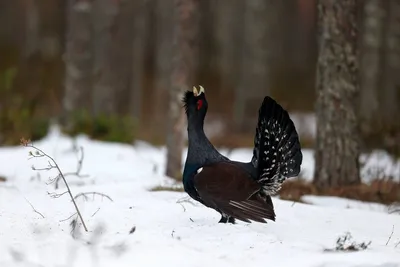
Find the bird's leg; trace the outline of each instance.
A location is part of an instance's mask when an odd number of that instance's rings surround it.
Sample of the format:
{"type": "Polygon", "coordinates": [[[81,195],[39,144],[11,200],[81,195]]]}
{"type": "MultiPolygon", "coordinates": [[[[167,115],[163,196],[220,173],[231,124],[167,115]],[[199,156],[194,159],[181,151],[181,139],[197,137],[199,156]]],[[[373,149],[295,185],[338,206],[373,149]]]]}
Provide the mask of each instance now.
{"type": "Polygon", "coordinates": [[[228,222],[233,224],[237,223],[235,221],[235,218],[233,217],[229,217],[228,222]]]}
{"type": "Polygon", "coordinates": [[[228,221],[228,217],[227,217],[223,215],[222,216],[219,222],[217,223],[227,223],[228,221]]]}

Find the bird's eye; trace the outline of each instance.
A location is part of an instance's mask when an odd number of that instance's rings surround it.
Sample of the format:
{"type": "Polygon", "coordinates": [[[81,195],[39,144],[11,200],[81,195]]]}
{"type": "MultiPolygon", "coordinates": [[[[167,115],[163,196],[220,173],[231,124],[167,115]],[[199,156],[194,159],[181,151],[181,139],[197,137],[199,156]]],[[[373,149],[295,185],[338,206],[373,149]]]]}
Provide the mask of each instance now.
{"type": "Polygon", "coordinates": [[[201,99],[197,101],[197,110],[200,110],[203,104],[203,102],[201,99]]]}

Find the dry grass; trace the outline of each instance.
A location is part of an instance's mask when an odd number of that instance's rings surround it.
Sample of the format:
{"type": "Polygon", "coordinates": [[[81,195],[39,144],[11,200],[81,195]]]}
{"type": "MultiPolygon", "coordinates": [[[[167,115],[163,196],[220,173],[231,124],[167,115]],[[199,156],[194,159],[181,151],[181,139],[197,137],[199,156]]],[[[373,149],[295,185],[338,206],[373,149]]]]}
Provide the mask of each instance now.
{"type": "MultiPolygon", "coordinates": [[[[363,184],[352,186],[347,186],[325,189],[319,189],[310,182],[300,179],[294,179],[284,182],[280,191],[279,194],[280,199],[303,203],[307,203],[301,199],[304,195],[327,196],[333,196],[368,202],[373,202],[388,205],[396,203],[400,203],[400,183],[389,180],[377,179],[368,184],[363,183],[363,184]]],[[[156,192],[162,191],[179,192],[184,192],[183,187],[179,184],[166,186],[160,185],[149,189],[149,191],[156,192]]]]}
{"type": "Polygon", "coordinates": [[[301,179],[298,179],[294,180],[289,180],[284,182],[280,191],[279,190],[279,195],[281,199],[286,200],[305,203],[300,199],[304,195],[316,195],[317,193],[317,189],[310,183],[301,179]]]}
{"type": "Polygon", "coordinates": [[[0,182],[6,182],[7,181],[6,177],[2,176],[0,176],[0,182]]]}
{"type": "Polygon", "coordinates": [[[289,180],[284,183],[279,193],[280,198],[282,199],[301,202],[301,196],[306,195],[334,196],[357,200],[371,202],[375,202],[385,204],[390,204],[400,202],[400,183],[389,180],[385,180],[381,179],[372,181],[369,185],[364,183],[359,185],[338,187],[337,188],[321,189],[316,188],[312,183],[299,179],[294,180],[289,180]]]}
{"type": "Polygon", "coordinates": [[[181,192],[184,192],[184,190],[182,186],[166,186],[158,185],[160,186],[156,186],[148,190],[153,192],[164,191],[181,192]]]}

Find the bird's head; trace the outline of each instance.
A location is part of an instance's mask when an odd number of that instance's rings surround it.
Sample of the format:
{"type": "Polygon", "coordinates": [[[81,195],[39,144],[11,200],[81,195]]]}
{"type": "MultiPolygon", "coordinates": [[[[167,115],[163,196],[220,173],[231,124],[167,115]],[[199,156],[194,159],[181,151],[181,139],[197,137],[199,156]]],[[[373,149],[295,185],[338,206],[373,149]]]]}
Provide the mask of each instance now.
{"type": "Polygon", "coordinates": [[[205,91],[203,87],[199,85],[199,89],[198,89],[194,86],[192,91],[186,91],[183,98],[184,107],[187,115],[188,119],[200,120],[202,122],[204,119],[207,112],[208,106],[208,104],[205,95],[205,91]]]}

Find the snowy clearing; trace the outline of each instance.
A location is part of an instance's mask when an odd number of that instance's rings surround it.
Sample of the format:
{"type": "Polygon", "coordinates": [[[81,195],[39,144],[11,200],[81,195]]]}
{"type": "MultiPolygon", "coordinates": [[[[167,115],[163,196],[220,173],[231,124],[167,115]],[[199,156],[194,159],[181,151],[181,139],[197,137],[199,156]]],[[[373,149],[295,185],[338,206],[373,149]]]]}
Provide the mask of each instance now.
{"type": "MultiPolygon", "coordinates": [[[[53,184],[47,185],[48,178],[55,176],[55,171],[41,171],[39,176],[30,166],[46,167],[48,161],[43,158],[28,160],[28,147],[0,148],[0,176],[7,177],[7,182],[0,184],[0,267],[23,266],[158,266],[188,267],[193,266],[311,266],[315,267],[346,266],[372,266],[389,267],[400,266],[400,239],[400,214],[389,214],[383,205],[359,202],[331,197],[305,196],[305,200],[314,205],[295,203],[274,198],[277,221],[266,224],[240,222],[235,225],[217,223],[220,217],[215,211],[187,201],[187,194],[179,192],[152,192],[148,190],[161,184],[171,184],[170,180],[163,176],[165,149],[153,147],[143,142],[138,142],[133,146],[92,141],[81,135],[77,140],[77,145],[84,147],[85,156],[83,164],[82,174],[90,174],[88,178],[68,177],[74,194],[96,191],[111,196],[113,202],[99,196],[87,201],[78,201],[89,230],[86,234],[80,226],[75,240],[71,235],[70,220],[63,221],[74,213],[73,206],[66,195],[53,199],[47,194],[56,192],[53,184]],[[349,253],[323,251],[335,247],[337,238],[349,231],[356,242],[373,242],[365,251],[349,253]],[[393,228],[393,233],[388,243],[393,228]]],[[[53,156],[64,172],[72,172],[76,170],[77,159],[72,140],[54,130],[43,140],[33,144],[53,156]]],[[[400,164],[389,164],[389,158],[381,151],[368,158],[367,166],[378,166],[386,172],[399,177],[400,164]]],[[[311,151],[304,149],[303,177],[309,179],[313,172],[313,156],[311,151]]],[[[229,156],[233,159],[248,161],[251,157],[251,149],[236,149],[229,156]]],[[[66,190],[63,185],[56,193],[62,193],[66,190]]]]}

